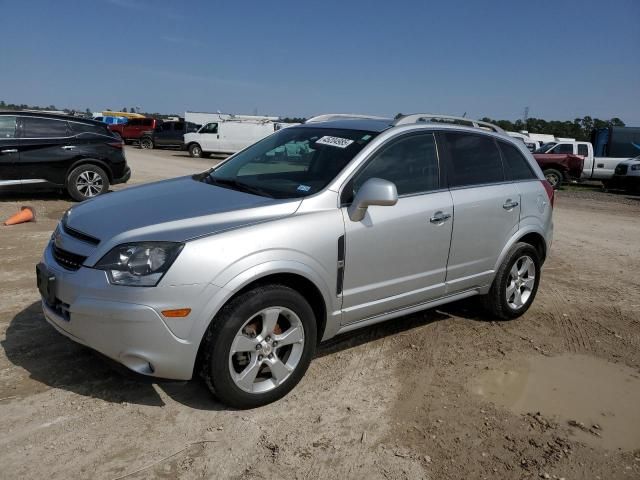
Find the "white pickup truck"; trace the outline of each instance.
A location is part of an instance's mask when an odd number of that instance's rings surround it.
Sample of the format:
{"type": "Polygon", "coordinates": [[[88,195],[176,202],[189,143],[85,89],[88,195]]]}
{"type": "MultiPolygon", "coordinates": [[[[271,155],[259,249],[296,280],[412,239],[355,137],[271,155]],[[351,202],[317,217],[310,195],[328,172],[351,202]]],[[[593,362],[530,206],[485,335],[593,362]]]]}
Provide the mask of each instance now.
{"type": "Polygon", "coordinates": [[[593,147],[590,142],[576,141],[560,141],[545,143],[534,152],[537,154],[577,155],[584,157],[584,163],[582,173],[579,179],[586,180],[601,180],[604,184],[613,177],[616,165],[629,157],[595,157],[593,147]]]}

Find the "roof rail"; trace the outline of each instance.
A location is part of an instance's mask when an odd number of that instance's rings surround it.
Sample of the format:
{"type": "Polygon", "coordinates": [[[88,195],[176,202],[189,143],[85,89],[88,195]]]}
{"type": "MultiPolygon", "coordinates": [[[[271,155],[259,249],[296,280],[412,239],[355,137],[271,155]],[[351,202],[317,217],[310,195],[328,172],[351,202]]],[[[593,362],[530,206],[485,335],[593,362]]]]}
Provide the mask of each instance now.
{"type": "Polygon", "coordinates": [[[358,119],[381,120],[391,120],[385,117],[366,115],[352,114],[324,114],[322,115],[315,116],[305,121],[305,123],[313,123],[344,119],[358,119]]]}
{"type": "Polygon", "coordinates": [[[396,126],[423,122],[446,123],[459,123],[464,125],[491,131],[498,133],[505,133],[503,129],[496,125],[490,123],[457,116],[421,113],[420,113],[403,116],[394,121],[393,125],[396,126]]]}

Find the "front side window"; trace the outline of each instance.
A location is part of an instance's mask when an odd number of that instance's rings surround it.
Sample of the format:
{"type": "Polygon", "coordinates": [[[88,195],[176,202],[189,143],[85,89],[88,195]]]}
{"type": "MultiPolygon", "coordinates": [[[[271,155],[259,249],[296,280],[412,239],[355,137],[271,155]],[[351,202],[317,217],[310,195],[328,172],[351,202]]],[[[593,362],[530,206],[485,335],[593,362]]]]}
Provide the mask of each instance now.
{"type": "Polygon", "coordinates": [[[505,142],[499,142],[500,148],[502,153],[505,166],[509,179],[514,180],[532,180],[537,178],[534,174],[527,160],[517,148],[505,142]]]}
{"type": "Polygon", "coordinates": [[[573,145],[571,144],[558,144],[548,153],[561,154],[572,154],[573,152],[573,145]]]}
{"type": "Polygon", "coordinates": [[[291,127],[277,132],[242,151],[216,168],[209,174],[202,178],[203,182],[274,198],[299,198],[317,193],[332,181],[337,175],[377,134],[373,132],[356,130],[306,127],[291,127]]]}
{"type": "Polygon", "coordinates": [[[0,116],[0,139],[13,138],[15,137],[16,125],[16,116],[0,116]]]}
{"type": "Polygon", "coordinates": [[[218,124],[216,123],[210,123],[206,125],[201,129],[200,133],[213,134],[217,134],[218,130],[218,124]]]}
{"type": "Polygon", "coordinates": [[[23,117],[23,138],[57,138],[70,136],[66,121],[52,119],[32,117],[23,117]]]}
{"type": "Polygon", "coordinates": [[[450,160],[448,174],[450,187],[460,187],[495,183],[504,181],[504,173],[499,151],[493,138],[480,135],[461,133],[443,133],[450,160]]]}
{"type": "Polygon", "coordinates": [[[362,185],[371,178],[379,178],[390,181],[396,185],[398,195],[405,195],[431,191],[439,188],[439,171],[435,140],[433,134],[421,134],[406,137],[394,141],[377,153],[355,177],[353,183],[353,191],[357,192],[362,185]]]}

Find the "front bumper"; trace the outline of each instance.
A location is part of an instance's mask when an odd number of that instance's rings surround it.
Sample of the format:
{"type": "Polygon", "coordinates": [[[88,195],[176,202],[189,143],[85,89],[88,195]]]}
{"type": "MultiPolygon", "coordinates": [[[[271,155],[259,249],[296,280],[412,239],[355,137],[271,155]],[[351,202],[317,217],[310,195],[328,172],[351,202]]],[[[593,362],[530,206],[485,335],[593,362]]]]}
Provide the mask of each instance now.
{"type": "Polygon", "coordinates": [[[640,175],[614,175],[608,183],[608,188],[617,189],[632,190],[640,188],[640,175]]]}
{"type": "Polygon", "coordinates": [[[109,284],[104,271],[83,267],[76,271],[65,270],[54,260],[50,243],[45,250],[41,264],[55,277],[55,293],[41,299],[45,319],[60,333],[77,342],[93,349],[138,373],[155,377],[178,380],[187,380],[191,378],[200,341],[199,334],[192,338],[204,309],[203,298],[216,293],[209,290],[218,288],[210,285],[193,285],[157,287],[122,287],[109,284]],[[192,307],[191,315],[180,319],[165,319],[160,312],[168,308],[182,307],[192,307]]]}

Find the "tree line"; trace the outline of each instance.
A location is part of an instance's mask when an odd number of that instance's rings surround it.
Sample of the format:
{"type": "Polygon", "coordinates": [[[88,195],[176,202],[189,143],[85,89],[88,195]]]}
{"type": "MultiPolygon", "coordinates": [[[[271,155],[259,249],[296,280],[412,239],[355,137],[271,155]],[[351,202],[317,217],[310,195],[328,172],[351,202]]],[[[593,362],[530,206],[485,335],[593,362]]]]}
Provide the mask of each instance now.
{"type": "MultiPolygon", "coordinates": [[[[524,120],[519,119],[514,121],[508,120],[496,120],[485,116],[479,120],[495,124],[507,131],[527,131],[531,133],[549,134],[559,137],[574,138],[581,141],[589,141],[593,129],[615,126],[626,126],[620,118],[616,117],[606,120],[586,116],[582,118],[576,118],[572,121],[552,120],[548,121],[543,119],[531,118],[524,120]]],[[[9,110],[59,110],[54,104],[44,107],[21,104],[6,103],[0,100],[0,109],[9,110]]],[[[124,112],[139,113],[148,117],[163,119],[174,115],[155,113],[139,112],[139,108],[133,107],[127,108],[123,107],[120,111],[124,112]]],[[[91,116],[91,111],[88,107],[84,111],[63,108],[64,113],[91,116]]],[[[304,123],[305,117],[283,117],[280,121],[290,123],[304,123]]],[[[402,116],[399,112],[395,118],[402,116]]],[[[112,109],[104,109],[109,112],[112,109]]]]}

